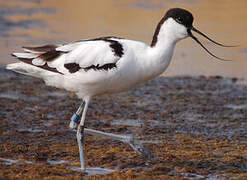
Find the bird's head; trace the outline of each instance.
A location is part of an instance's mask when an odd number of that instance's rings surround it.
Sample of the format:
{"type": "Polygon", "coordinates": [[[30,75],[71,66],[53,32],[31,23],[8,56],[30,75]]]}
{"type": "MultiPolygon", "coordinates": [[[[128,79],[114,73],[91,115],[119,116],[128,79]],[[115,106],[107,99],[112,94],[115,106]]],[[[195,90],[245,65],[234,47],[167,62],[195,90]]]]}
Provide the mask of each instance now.
{"type": "Polygon", "coordinates": [[[167,12],[158,25],[156,29],[156,30],[152,44],[152,46],[156,44],[160,31],[169,31],[170,38],[172,38],[175,42],[185,38],[190,37],[194,40],[205,50],[212,56],[220,60],[226,60],[216,56],[209,51],[192,33],[192,31],[196,32],[197,33],[215,44],[220,46],[227,47],[235,47],[233,46],[227,46],[217,42],[213,40],[206,35],[201,32],[194,27],[193,26],[193,21],[194,19],[192,14],[188,11],[184,9],[178,8],[173,8],[167,11],[167,12]]]}

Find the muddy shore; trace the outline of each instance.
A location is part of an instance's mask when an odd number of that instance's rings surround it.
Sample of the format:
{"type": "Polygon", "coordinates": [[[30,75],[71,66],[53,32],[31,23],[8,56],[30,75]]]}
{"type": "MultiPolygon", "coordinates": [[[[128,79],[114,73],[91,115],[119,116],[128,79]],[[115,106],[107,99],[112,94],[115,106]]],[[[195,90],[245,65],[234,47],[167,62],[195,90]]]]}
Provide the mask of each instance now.
{"type": "MultiPolygon", "coordinates": [[[[159,77],[130,91],[116,95],[96,97],[91,103],[87,114],[86,127],[107,132],[126,135],[133,134],[137,139],[142,140],[152,153],[155,158],[151,161],[140,156],[127,145],[120,142],[105,138],[88,135],[86,137],[86,164],[88,168],[93,167],[107,168],[109,172],[102,175],[98,174],[87,175],[85,179],[247,179],[247,86],[236,84],[239,80],[235,78],[211,77],[194,77],[185,76],[181,77],[159,77]]],[[[0,179],[80,179],[83,175],[74,168],[80,165],[75,133],[68,128],[70,116],[76,111],[80,103],[74,94],[50,87],[46,87],[41,80],[6,71],[0,66],[0,179]]]]}

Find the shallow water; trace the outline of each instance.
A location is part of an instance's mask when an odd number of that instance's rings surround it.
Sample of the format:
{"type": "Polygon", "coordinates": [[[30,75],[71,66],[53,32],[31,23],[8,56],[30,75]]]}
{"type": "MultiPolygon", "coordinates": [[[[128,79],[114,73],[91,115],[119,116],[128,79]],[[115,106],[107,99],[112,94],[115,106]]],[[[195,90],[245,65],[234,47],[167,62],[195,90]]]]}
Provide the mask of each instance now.
{"type": "Polygon", "coordinates": [[[4,164],[9,165],[13,164],[17,164],[18,162],[18,160],[14,160],[5,158],[0,158],[0,161],[4,162],[4,164]]]}
{"type": "MultiPolygon", "coordinates": [[[[92,167],[90,168],[86,168],[86,171],[87,175],[103,175],[111,173],[115,171],[116,170],[105,168],[96,167],[92,167]]],[[[10,159],[4,158],[0,158],[0,162],[3,162],[3,164],[8,165],[19,164],[17,165],[26,164],[35,164],[35,161],[28,161],[26,160],[22,161],[10,159]]],[[[47,164],[52,165],[58,165],[67,164],[71,164],[71,162],[63,160],[53,160],[47,159],[47,164]]],[[[69,165],[68,169],[81,172],[81,171],[80,167],[70,166],[69,165]]]]}
{"type": "MultiPolygon", "coordinates": [[[[116,120],[111,121],[110,125],[111,124],[113,126],[125,125],[129,126],[140,127],[144,125],[144,122],[140,121],[142,120],[128,119],[120,119],[116,120]]],[[[161,125],[160,124],[160,122],[149,120],[151,121],[145,121],[145,125],[148,125],[153,127],[161,125]]]]}
{"type": "MultiPolygon", "coordinates": [[[[103,175],[111,173],[115,171],[116,170],[110,169],[97,167],[94,167],[90,168],[86,168],[86,171],[87,175],[103,175]]],[[[69,169],[73,169],[72,170],[81,172],[81,168],[80,167],[70,166],[69,169]]]]}
{"type": "Polygon", "coordinates": [[[53,160],[47,159],[47,163],[51,165],[55,165],[64,164],[70,164],[70,162],[69,161],[61,160],[53,160]]]}
{"type": "Polygon", "coordinates": [[[214,39],[226,44],[241,46],[234,48],[223,48],[217,47],[203,39],[204,44],[213,52],[217,55],[225,58],[235,60],[230,62],[222,62],[215,59],[206,54],[199,46],[190,39],[184,40],[178,44],[171,64],[164,75],[221,75],[229,77],[238,77],[247,78],[247,63],[246,59],[247,55],[247,40],[246,35],[247,23],[246,19],[247,15],[246,7],[247,1],[243,0],[234,1],[210,0],[189,0],[185,1],[179,0],[174,1],[168,0],[104,0],[100,1],[92,0],[71,0],[73,1],[60,0],[58,4],[56,0],[15,0],[4,1],[0,1],[0,48],[1,58],[0,63],[4,64],[17,61],[9,55],[12,51],[20,50],[21,46],[39,45],[49,43],[64,43],[81,39],[85,39],[103,36],[111,35],[138,40],[150,43],[156,25],[167,9],[174,7],[181,7],[190,10],[194,15],[195,20],[194,26],[214,39]]]}
{"type": "Polygon", "coordinates": [[[6,165],[19,164],[24,164],[22,163],[29,164],[33,164],[33,162],[32,161],[28,161],[26,160],[22,162],[21,162],[18,160],[9,159],[5,158],[0,158],[0,161],[4,162],[2,163],[6,165]]]}

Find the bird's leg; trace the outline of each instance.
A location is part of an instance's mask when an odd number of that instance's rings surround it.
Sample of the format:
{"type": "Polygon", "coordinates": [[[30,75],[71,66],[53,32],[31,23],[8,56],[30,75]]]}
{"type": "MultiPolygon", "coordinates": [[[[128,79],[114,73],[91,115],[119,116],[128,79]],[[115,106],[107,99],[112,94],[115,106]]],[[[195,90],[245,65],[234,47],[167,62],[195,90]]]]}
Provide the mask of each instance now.
{"type": "Polygon", "coordinates": [[[95,135],[100,136],[107,137],[116,140],[121,141],[121,142],[129,144],[136,152],[146,158],[151,159],[152,159],[152,155],[150,151],[139,141],[134,138],[133,136],[119,135],[114,134],[110,133],[107,133],[95,130],[85,128],[84,131],[87,134],[95,135]]]}
{"type": "Polygon", "coordinates": [[[139,154],[146,158],[150,159],[152,158],[152,154],[151,153],[140,141],[136,140],[133,136],[119,135],[114,134],[110,133],[106,133],[104,132],[91,129],[84,128],[84,124],[86,112],[88,107],[88,104],[85,105],[84,110],[83,109],[84,101],[73,115],[71,118],[70,124],[70,128],[74,130],[77,128],[77,139],[79,148],[81,165],[81,169],[84,170],[85,170],[85,164],[83,147],[84,137],[84,133],[94,135],[106,137],[123,142],[128,144],[139,154]],[[79,119],[81,116],[82,115],[80,126],[78,126],[79,122],[79,119]],[[83,111],[83,116],[82,114],[83,111]]]}
{"type": "Polygon", "coordinates": [[[75,112],[71,118],[70,124],[69,125],[70,129],[75,130],[77,129],[79,122],[79,120],[81,116],[83,109],[84,102],[83,101],[77,110],[76,113],[75,112]]]}
{"type": "Polygon", "coordinates": [[[80,123],[78,126],[77,131],[77,139],[79,150],[80,157],[81,167],[82,171],[85,171],[86,170],[85,166],[84,151],[84,125],[86,113],[88,108],[89,100],[85,100],[85,104],[82,115],[80,123]]]}

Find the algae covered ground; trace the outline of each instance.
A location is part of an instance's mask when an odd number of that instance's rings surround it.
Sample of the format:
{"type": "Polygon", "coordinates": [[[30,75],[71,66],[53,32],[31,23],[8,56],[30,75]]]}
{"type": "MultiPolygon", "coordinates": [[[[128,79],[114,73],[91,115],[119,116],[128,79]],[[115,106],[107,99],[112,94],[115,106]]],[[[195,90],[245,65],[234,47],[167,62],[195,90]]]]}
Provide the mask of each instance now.
{"type": "Polygon", "coordinates": [[[179,77],[159,77],[130,91],[116,95],[96,97],[91,103],[87,114],[86,127],[89,128],[117,134],[133,135],[145,144],[153,154],[153,159],[147,160],[139,155],[127,144],[101,137],[86,135],[86,164],[88,168],[97,167],[105,168],[102,173],[83,174],[75,169],[80,165],[75,133],[68,128],[70,118],[81,103],[73,93],[45,86],[41,80],[13,73],[5,70],[1,66],[0,71],[0,179],[80,179],[84,177],[88,179],[243,179],[247,179],[247,86],[237,84],[239,80],[235,78],[211,77],[191,77],[187,76],[179,77]]]}

